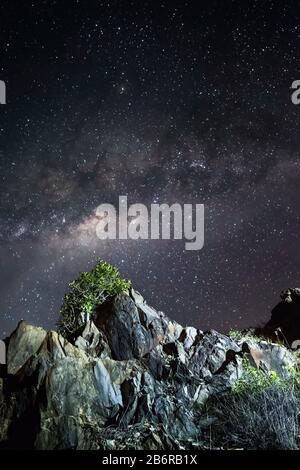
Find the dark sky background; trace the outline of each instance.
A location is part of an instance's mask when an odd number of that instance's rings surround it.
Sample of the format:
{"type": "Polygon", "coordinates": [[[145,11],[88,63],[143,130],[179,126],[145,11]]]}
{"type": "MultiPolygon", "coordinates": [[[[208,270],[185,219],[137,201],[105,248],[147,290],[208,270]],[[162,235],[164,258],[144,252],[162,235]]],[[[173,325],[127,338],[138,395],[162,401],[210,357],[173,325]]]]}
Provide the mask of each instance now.
{"type": "Polygon", "coordinates": [[[0,78],[7,83],[7,105],[0,106],[0,225],[0,336],[6,336],[21,318],[46,327],[54,327],[67,282],[92,266],[99,257],[114,263],[151,304],[182,323],[221,330],[258,324],[266,321],[283,288],[300,285],[300,165],[299,154],[300,132],[300,107],[293,105],[290,98],[292,81],[300,78],[300,6],[296,1],[132,1],[10,1],[0,2],[0,78]],[[117,204],[119,195],[128,195],[129,203],[205,203],[205,247],[200,251],[185,251],[184,241],[99,241],[95,235],[95,208],[103,202],[117,204]]]}

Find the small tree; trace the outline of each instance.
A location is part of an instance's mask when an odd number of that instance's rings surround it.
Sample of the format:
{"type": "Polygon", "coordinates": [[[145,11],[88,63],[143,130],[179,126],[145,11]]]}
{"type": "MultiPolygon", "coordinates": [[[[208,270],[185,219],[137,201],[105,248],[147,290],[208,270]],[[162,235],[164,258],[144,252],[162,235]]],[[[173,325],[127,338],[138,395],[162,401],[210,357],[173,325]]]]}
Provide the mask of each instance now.
{"type": "Polygon", "coordinates": [[[66,337],[70,337],[81,327],[88,321],[96,306],[101,304],[108,298],[128,289],[131,282],[121,278],[120,274],[117,268],[104,261],[100,260],[91,271],[82,273],[79,278],[73,281],[69,285],[69,291],[64,297],[64,301],[60,311],[60,318],[58,322],[58,329],[61,334],[66,337]]]}

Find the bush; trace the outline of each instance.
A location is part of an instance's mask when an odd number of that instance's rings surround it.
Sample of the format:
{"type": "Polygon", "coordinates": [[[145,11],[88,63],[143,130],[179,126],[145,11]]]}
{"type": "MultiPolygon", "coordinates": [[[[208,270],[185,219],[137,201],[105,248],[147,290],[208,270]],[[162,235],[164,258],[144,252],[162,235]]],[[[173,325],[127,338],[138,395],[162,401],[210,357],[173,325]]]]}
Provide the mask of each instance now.
{"type": "Polygon", "coordinates": [[[252,340],[259,343],[260,342],[266,342],[270,343],[272,341],[271,340],[261,335],[258,335],[255,330],[251,328],[251,329],[241,331],[233,329],[229,330],[228,335],[231,339],[237,342],[252,340]]]}
{"type": "Polygon", "coordinates": [[[69,284],[69,291],[64,297],[64,301],[60,311],[60,318],[58,324],[58,329],[61,334],[68,338],[73,336],[90,318],[93,313],[96,306],[101,304],[110,297],[127,290],[130,286],[130,282],[121,278],[120,274],[117,268],[104,261],[100,260],[90,272],[83,272],[80,277],[69,284]]]}
{"type": "Polygon", "coordinates": [[[267,373],[261,370],[256,369],[248,365],[245,369],[245,375],[234,386],[231,391],[219,398],[214,400],[207,405],[207,412],[215,418],[215,424],[211,427],[209,439],[212,447],[254,449],[300,449],[300,384],[299,373],[295,371],[291,378],[283,380],[273,371],[267,373]]]}

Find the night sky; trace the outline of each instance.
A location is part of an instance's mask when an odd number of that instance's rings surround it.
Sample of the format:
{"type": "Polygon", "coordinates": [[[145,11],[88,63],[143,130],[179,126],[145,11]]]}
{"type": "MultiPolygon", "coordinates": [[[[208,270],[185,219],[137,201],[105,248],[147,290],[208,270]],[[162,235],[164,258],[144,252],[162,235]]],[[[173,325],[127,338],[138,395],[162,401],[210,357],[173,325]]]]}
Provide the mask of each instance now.
{"type": "Polygon", "coordinates": [[[0,2],[0,77],[7,85],[7,105],[0,105],[0,225],[0,337],[7,335],[21,318],[46,327],[54,327],[67,283],[101,258],[115,264],[151,304],[182,323],[225,331],[231,328],[253,326],[266,321],[283,288],[300,285],[300,159],[300,107],[291,103],[291,83],[300,78],[300,7],[296,1],[137,1],[9,1],[0,2]],[[205,203],[205,247],[200,251],[186,251],[183,240],[100,241],[95,235],[95,208],[102,203],[117,204],[119,195],[128,195],[128,203],[205,203]]]}

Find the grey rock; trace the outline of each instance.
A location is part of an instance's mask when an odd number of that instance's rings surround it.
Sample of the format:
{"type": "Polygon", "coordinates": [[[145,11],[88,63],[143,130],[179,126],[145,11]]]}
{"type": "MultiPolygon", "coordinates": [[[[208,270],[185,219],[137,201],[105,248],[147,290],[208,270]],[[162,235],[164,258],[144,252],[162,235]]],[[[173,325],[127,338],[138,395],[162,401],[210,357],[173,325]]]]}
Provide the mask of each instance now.
{"type": "Polygon", "coordinates": [[[46,331],[41,328],[35,327],[26,323],[23,319],[19,324],[17,329],[14,331],[9,339],[9,345],[7,351],[7,366],[9,374],[13,374],[17,373],[22,366],[26,363],[29,358],[37,352],[43,341],[46,335],[46,331]]]}
{"type": "Polygon", "coordinates": [[[201,438],[201,428],[206,426],[201,418],[201,407],[206,400],[229,389],[243,374],[242,357],[247,356],[256,367],[274,370],[283,376],[287,368],[294,365],[293,356],[282,346],[243,338],[238,342],[213,330],[203,332],[192,327],[184,327],[148,306],[140,294],[132,290],[115,297],[97,308],[92,320],[87,322],[84,329],[72,343],[54,331],[47,331],[21,322],[8,340],[8,374],[0,378],[0,443],[1,447],[45,449],[116,449],[133,448],[156,449],[173,449],[188,448],[192,441],[194,447],[201,438]]]}
{"type": "Polygon", "coordinates": [[[94,321],[98,328],[106,334],[113,358],[117,360],[122,360],[140,358],[150,351],[154,346],[154,339],[150,328],[148,329],[141,323],[138,309],[131,297],[127,295],[118,295],[112,299],[106,302],[97,309],[94,321]]]}
{"type": "Polygon", "coordinates": [[[111,351],[106,338],[104,334],[98,329],[92,321],[88,321],[86,324],[84,329],[80,336],[77,337],[74,345],[86,352],[90,355],[95,357],[106,358],[111,358],[111,351]]]}
{"type": "Polygon", "coordinates": [[[291,370],[295,369],[297,362],[296,356],[286,348],[278,344],[275,344],[264,341],[256,341],[249,339],[242,342],[241,340],[241,347],[244,352],[246,352],[250,362],[254,367],[262,369],[266,371],[275,371],[280,378],[285,379],[291,376],[291,370]]]}

